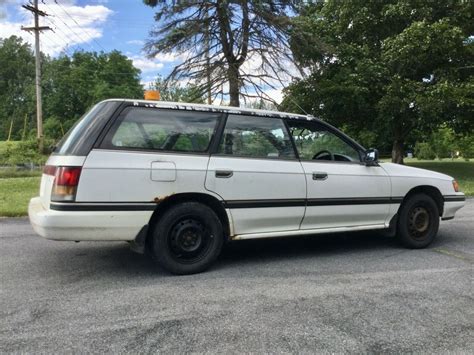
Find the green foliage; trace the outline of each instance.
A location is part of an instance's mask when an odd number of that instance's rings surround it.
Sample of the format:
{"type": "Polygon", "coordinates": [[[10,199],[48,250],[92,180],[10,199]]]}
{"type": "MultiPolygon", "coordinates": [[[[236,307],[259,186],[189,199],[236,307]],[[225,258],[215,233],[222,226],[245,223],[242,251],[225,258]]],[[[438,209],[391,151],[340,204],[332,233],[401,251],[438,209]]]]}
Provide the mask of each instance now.
{"type": "Polygon", "coordinates": [[[456,142],[456,146],[459,150],[460,154],[465,160],[469,160],[470,158],[474,158],[474,136],[462,136],[464,137],[459,137],[456,142]]]}
{"type": "MultiPolygon", "coordinates": [[[[28,140],[26,141],[16,141],[0,142],[0,166],[12,166],[26,164],[30,164],[41,165],[45,163],[48,156],[39,154],[37,150],[37,144],[36,140],[28,140]]],[[[51,145],[52,141],[45,141],[45,145],[51,145]]]]}
{"type": "Polygon", "coordinates": [[[63,125],[60,120],[56,117],[52,116],[52,117],[47,118],[44,122],[43,126],[44,134],[47,139],[51,139],[55,141],[59,141],[64,135],[66,132],[63,125]]]}
{"type": "Polygon", "coordinates": [[[474,51],[474,42],[468,39],[474,34],[474,2],[458,0],[427,2],[411,0],[371,1],[363,0],[345,1],[330,0],[309,4],[295,21],[296,33],[304,31],[307,41],[294,34],[291,47],[301,64],[311,69],[311,75],[304,80],[296,81],[285,90],[285,99],[281,107],[287,110],[300,111],[298,104],[306,111],[337,125],[346,125],[348,132],[368,131],[375,132],[381,149],[388,151],[392,142],[395,149],[394,160],[402,163],[402,143],[415,141],[416,133],[431,131],[443,123],[459,132],[471,132],[474,125],[474,81],[472,66],[474,51]],[[315,41],[323,42],[325,46],[307,45],[315,41]]]}
{"type": "MultiPolygon", "coordinates": [[[[139,75],[141,71],[133,66],[132,61],[118,51],[113,51],[109,53],[75,52],[71,57],[64,55],[57,58],[42,57],[43,114],[46,137],[56,139],[62,136],[86,110],[99,101],[110,98],[142,98],[143,93],[139,75]]],[[[31,47],[18,37],[12,36],[6,39],[0,39],[0,98],[0,140],[7,140],[10,125],[13,121],[11,140],[27,139],[34,136],[34,132],[36,125],[36,114],[34,80],[34,57],[31,47]]]]}
{"type": "Polygon", "coordinates": [[[432,160],[436,158],[436,154],[434,150],[432,148],[430,143],[421,142],[417,142],[415,146],[415,150],[414,151],[415,157],[419,160],[432,160]]]}
{"type": "Polygon", "coordinates": [[[106,53],[75,52],[72,57],[64,56],[47,61],[44,65],[44,116],[48,118],[56,118],[62,123],[64,132],[92,106],[99,101],[110,98],[142,98],[143,93],[139,78],[140,70],[132,66],[132,61],[117,51],[106,53]]]}
{"type": "Polygon", "coordinates": [[[21,38],[14,36],[4,39],[0,38],[0,136],[0,140],[7,140],[10,125],[13,121],[13,127],[11,139],[20,139],[25,115],[29,115],[34,109],[34,58],[30,45],[23,42],[21,38]]]}
{"type": "Polygon", "coordinates": [[[455,139],[453,131],[448,127],[442,127],[432,133],[430,139],[430,144],[436,156],[440,160],[444,158],[452,157],[454,153],[454,149],[455,139]]]}

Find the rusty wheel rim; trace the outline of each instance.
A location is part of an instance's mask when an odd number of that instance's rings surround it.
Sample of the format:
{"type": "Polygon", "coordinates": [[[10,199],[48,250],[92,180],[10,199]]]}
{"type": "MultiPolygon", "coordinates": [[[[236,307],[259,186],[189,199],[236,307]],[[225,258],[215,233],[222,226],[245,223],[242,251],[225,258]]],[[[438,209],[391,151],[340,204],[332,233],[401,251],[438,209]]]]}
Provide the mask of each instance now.
{"type": "Polygon", "coordinates": [[[421,206],[415,206],[411,211],[409,217],[409,231],[411,236],[416,239],[421,239],[425,238],[429,231],[430,227],[430,215],[428,211],[425,207],[421,206]]]}

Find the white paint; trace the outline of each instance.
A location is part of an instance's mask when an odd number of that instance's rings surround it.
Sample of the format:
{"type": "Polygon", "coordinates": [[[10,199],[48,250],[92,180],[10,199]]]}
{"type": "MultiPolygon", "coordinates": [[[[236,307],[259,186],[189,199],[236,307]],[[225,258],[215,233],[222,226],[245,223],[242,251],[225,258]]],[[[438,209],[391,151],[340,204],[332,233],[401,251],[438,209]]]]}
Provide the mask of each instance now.
{"type": "Polygon", "coordinates": [[[153,211],[101,212],[83,212],[77,211],[69,212],[46,209],[42,204],[40,198],[33,198],[30,202],[28,212],[31,224],[36,233],[45,238],[55,240],[84,241],[100,240],[105,241],[133,240],[144,225],[147,224],[153,211]]]}
{"type": "MultiPolygon", "coordinates": [[[[347,163],[316,161],[303,161],[302,165],[306,175],[308,199],[331,198],[358,198],[362,197],[387,198],[391,196],[391,187],[390,180],[385,170],[379,167],[370,167],[356,163],[347,163]],[[327,173],[327,180],[313,180],[313,172],[322,172],[327,173]]],[[[372,204],[370,205],[347,205],[325,206],[307,206],[301,229],[326,228],[348,226],[356,226],[370,224],[383,224],[393,216],[389,215],[390,204],[372,204]]]]}
{"type": "MultiPolygon", "coordinates": [[[[206,179],[206,188],[217,194],[225,201],[240,200],[286,199],[306,199],[305,177],[300,162],[296,160],[249,159],[245,158],[214,156],[210,158],[206,179]],[[216,178],[216,171],[232,171],[233,175],[228,178],[216,178]]],[[[305,206],[291,207],[242,208],[230,210],[230,213],[233,217],[235,233],[239,234],[255,232],[265,232],[298,229],[304,214],[305,206]]]]}

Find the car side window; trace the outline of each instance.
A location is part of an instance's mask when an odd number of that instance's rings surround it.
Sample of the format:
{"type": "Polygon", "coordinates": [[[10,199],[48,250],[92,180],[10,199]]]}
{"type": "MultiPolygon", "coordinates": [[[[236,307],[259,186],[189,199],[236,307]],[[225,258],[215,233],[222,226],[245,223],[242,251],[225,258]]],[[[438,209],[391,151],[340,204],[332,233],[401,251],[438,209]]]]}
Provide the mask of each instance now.
{"type": "Polygon", "coordinates": [[[358,150],[351,145],[336,134],[323,125],[313,122],[294,121],[288,120],[290,131],[301,159],[306,160],[327,160],[345,162],[360,162],[360,156],[358,150]]]}
{"type": "Polygon", "coordinates": [[[286,127],[283,121],[277,118],[235,115],[229,115],[226,124],[221,140],[218,151],[219,154],[235,156],[259,158],[287,158],[285,159],[295,158],[295,153],[286,127]]]}
{"type": "Polygon", "coordinates": [[[176,110],[156,109],[140,107],[127,108],[122,116],[114,125],[107,135],[104,141],[103,146],[110,149],[122,149],[127,148],[149,150],[157,150],[187,152],[204,152],[208,150],[212,138],[215,132],[216,127],[220,114],[216,113],[180,111],[176,110]]]}

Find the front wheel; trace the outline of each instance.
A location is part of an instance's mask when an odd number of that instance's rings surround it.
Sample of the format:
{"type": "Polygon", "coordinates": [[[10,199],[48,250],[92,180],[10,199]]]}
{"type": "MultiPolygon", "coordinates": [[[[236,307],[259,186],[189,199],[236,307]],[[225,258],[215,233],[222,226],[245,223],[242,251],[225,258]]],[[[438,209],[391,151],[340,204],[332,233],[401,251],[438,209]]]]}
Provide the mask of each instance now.
{"type": "Polygon", "coordinates": [[[222,224],[215,212],[207,206],[197,202],[186,202],[172,207],[163,214],[154,227],[153,234],[152,253],[158,264],[171,273],[181,275],[198,273],[204,271],[214,262],[221,252],[224,238],[222,224]]]}
{"type": "Polygon", "coordinates": [[[433,241],[437,234],[439,227],[439,210],[437,204],[429,195],[419,193],[412,196],[402,205],[399,215],[397,230],[397,236],[402,243],[406,247],[415,249],[427,247],[433,241]]]}

